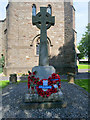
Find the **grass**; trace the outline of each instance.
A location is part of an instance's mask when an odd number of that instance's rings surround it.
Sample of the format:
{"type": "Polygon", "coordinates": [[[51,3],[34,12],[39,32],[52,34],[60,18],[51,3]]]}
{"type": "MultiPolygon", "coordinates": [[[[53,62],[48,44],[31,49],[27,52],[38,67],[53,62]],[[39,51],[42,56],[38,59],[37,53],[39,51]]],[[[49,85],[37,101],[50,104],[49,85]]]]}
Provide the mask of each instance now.
{"type": "Polygon", "coordinates": [[[0,73],[2,73],[2,68],[0,66],[0,73]]]}
{"type": "Polygon", "coordinates": [[[76,84],[83,88],[90,93],[90,91],[88,87],[88,79],[81,79],[79,80],[75,80],[75,84],[76,84]]]}
{"type": "Polygon", "coordinates": [[[78,65],[78,69],[90,69],[90,65],[80,64],[78,65]]]}
{"type": "MultiPolygon", "coordinates": [[[[90,89],[88,89],[88,79],[77,79],[76,81],[75,79],[75,84],[76,84],[83,88],[88,92],[90,93],[90,89]]],[[[60,81],[67,82],[67,80],[66,80],[62,80],[60,81]]]]}
{"type": "Polygon", "coordinates": [[[8,84],[9,86],[9,80],[5,80],[7,81],[0,81],[0,91],[3,87],[4,89],[8,84]]]}
{"type": "MultiPolygon", "coordinates": [[[[6,81],[0,81],[0,90],[4,88],[9,85],[9,80],[4,80],[6,81]]],[[[13,84],[18,84],[22,82],[22,83],[25,82],[23,83],[27,82],[27,80],[21,81],[19,80],[15,83],[13,84]]]]}
{"type": "MultiPolygon", "coordinates": [[[[83,88],[90,93],[90,90],[88,88],[88,79],[77,79],[79,80],[75,80],[75,84],[76,84],[83,88]]],[[[0,81],[0,88],[5,88],[5,87],[9,85],[9,80],[5,80],[7,81],[0,81]]],[[[21,81],[18,80],[17,83],[13,83],[16,84],[18,84],[22,82],[23,83],[24,82],[25,83],[26,82],[27,84],[27,80],[21,81]]],[[[67,82],[67,80],[66,80],[62,80],[60,81],[67,82]]],[[[0,90],[1,90],[2,89],[0,89],[0,90]]]]}

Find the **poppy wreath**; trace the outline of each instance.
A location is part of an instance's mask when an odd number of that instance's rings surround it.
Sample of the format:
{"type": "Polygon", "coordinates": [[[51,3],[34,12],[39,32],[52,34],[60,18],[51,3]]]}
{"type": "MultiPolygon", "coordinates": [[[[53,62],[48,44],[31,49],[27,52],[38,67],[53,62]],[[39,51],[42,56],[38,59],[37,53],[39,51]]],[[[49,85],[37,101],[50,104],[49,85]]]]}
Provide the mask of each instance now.
{"type": "Polygon", "coordinates": [[[28,89],[31,87],[32,90],[34,90],[34,86],[36,85],[39,80],[39,78],[35,78],[36,72],[36,71],[32,73],[29,71],[28,74],[29,72],[28,81],[28,89]]]}
{"type": "Polygon", "coordinates": [[[52,76],[47,79],[43,79],[37,82],[37,88],[36,86],[37,92],[38,94],[43,97],[48,97],[53,93],[55,93],[59,91],[57,90],[61,87],[61,83],[60,76],[57,74],[54,73],[51,75],[52,76]],[[50,88],[46,91],[45,91],[41,88],[38,87],[43,85],[43,80],[48,80],[48,86],[51,86],[51,90],[50,88]],[[55,84],[57,87],[58,88],[55,88],[55,84]]]}
{"type": "Polygon", "coordinates": [[[28,90],[31,86],[31,90],[34,90],[35,86],[34,88],[35,85],[37,90],[38,95],[42,96],[43,97],[48,97],[53,93],[59,92],[58,91],[59,88],[60,90],[61,84],[60,76],[58,74],[54,73],[50,76],[48,77],[50,78],[46,79],[39,80],[39,78],[35,78],[36,72],[36,71],[32,73],[30,72],[29,71],[28,82],[28,90]],[[43,80],[48,80],[48,86],[50,86],[52,87],[46,90],[48,91],[44,91],[41,87],[40,89],[39,86],[43,86],[43,80]]]}

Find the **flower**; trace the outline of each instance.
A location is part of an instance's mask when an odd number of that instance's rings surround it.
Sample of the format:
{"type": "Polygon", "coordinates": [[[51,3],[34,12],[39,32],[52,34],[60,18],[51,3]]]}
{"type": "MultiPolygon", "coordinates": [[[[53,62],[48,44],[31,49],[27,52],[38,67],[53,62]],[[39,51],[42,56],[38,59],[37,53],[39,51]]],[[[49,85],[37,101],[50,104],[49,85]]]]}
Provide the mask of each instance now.
{"type": "Polygon", "coordinates": [[[42,96],[43,97],[49,97],[52,93],[56,93],[58,90],[59,88],[60,90],[61,84],[60,76],[58,74],[54,73],[50,76],[49,76],[48,80],[47,78],[48,82],[48,85],[52,87],[46,90],[48,91],[45,91],[41,88],[39,88],[40,85],[43,86],[43,80],[47,80],[46,79],[43,79],[39,81],[39,80],[40,79],[35,77],[36,71],[32,73],[30,72],[29,71],[28,82],[28,90],[31,86],[31,90],[34,90],[35,87],[37,90],[38,95],[42,96]],[[56,89],[55,85],[56,83],[57,87],[56,89]]]}
{"type": "Polygon", "coordinates": [[[33,72],[33,75],[35,75],[35,72],[33,72]]]}
{"type": "Polygon", "coordinates": [[[39,80],[39,78],[35,78],[38,80],[39,80]]]}
{"type": "Polygon", "coordinates": [[[32,90],[34,90],[34,87],[31,87],[32,90]]]}
{"type": "Polygon", "coordinates": [[[28,72],[30,76],[32,74],[29,70],[28,72]]]}

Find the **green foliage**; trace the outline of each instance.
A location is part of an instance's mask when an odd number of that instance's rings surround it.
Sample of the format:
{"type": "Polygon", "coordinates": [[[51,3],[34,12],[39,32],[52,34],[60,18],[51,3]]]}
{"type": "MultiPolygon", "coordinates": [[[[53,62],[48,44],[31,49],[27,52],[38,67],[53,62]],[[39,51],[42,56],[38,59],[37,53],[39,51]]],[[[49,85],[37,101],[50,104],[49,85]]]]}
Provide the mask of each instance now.
{"type": "Polygon", "coordinates": [[[9,86],[9,80],[5,80],[7,81],[0,81],[0,91],[3,87],[4,89],[8,84],[9,86]]]}
{"type": "Polygon", "coordinates": [[[28,74],[22,74],[22,76],[28,76],[28,74]]]}
{"type": "Polygon", "coordinates": [[[90,69],[90,65],[78,65],[78,69],[90,69]]]}
{"type": "Polygon", "coordinates": [[[89,53],[90,45],[90,33],[89,35],[90,27],[90,22],[87,27],[86,25],[87,32],[86,30],[85,34],[83,34],[83,36],[78,46],[77,47],[80,52],[79,59],[80,59],[86,56],[89,57],[89,53]]]}

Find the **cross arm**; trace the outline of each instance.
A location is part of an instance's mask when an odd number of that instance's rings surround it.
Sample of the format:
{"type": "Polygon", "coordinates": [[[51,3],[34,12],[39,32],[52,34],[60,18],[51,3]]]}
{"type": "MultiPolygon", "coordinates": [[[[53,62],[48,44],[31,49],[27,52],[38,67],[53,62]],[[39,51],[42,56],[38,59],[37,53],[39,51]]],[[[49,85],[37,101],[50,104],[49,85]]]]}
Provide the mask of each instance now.
{"type": "Polygon", "coordinates": [[[36,24],[41,22],[41,16],[40,18],[41,14],[40,11],[36,16],[32,16],[32,24],[35,25],[36,25],[36,24]]]}
{"type": "Polygon", "coordinates": [[[35,25],[38,23],[41,23],[41,19],[37,16],[32,16],[32,24],[35,25]]]}
{"type": "Polygon", "coordinates": [[[49,23],[52,25],[56,24],[55,23],[55,16],[51,16],[53,17],[47,17],[47,22],[46,20],[47,25],[49,23]]]}

